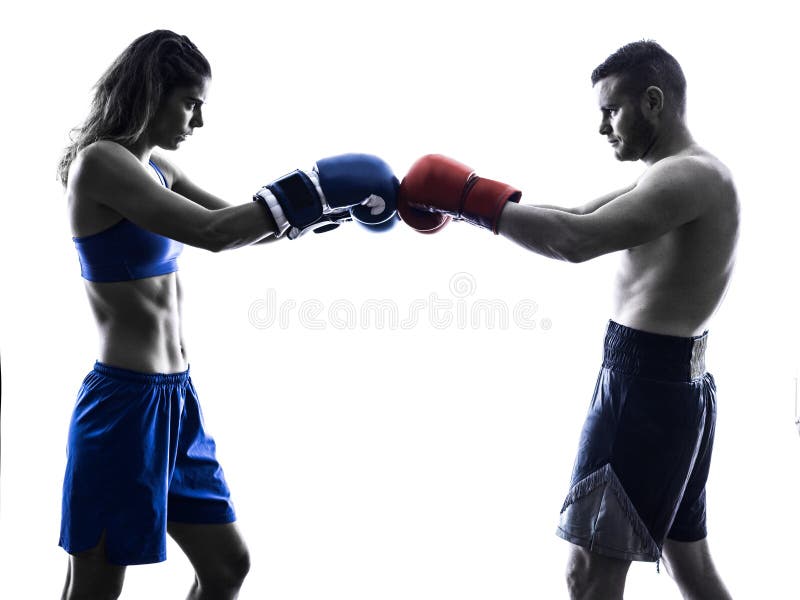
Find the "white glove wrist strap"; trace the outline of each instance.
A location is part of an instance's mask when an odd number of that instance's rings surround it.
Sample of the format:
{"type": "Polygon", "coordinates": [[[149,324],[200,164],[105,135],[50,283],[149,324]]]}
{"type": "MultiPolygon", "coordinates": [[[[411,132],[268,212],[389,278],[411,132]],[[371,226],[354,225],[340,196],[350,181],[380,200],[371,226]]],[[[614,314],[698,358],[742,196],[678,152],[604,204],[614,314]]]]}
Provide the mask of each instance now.
{"type": "Polygon", "coordinates": [[[277,199],[271,191],[266,187],[261,188],[257,194],[269,210],[277,226],[276,237],[280,237],[289,229],[290,225],[286,216],[277,199]]]}

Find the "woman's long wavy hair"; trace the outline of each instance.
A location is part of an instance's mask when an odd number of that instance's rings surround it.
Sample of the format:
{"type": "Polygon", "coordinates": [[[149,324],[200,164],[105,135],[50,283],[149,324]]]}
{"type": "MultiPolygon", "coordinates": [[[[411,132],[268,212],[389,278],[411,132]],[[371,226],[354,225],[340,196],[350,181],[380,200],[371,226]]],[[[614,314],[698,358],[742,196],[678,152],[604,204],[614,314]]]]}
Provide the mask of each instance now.
{"type": "Polygon", "coordinates": [[[66,187],[70,165],[80,150],[99,140],[111,140],[127,146],[137,142],[150,124],[162,101],[175,87],[199,84],[212,75],[208,61],[188,37],[166,30],[155,30],[136,39],[120,55],[103,75],[94,87],[94,95],[88,116],[82,125],[72,130],[70,138],[71,142],[65,149],[58,167],[58,177],[66,187]]]}

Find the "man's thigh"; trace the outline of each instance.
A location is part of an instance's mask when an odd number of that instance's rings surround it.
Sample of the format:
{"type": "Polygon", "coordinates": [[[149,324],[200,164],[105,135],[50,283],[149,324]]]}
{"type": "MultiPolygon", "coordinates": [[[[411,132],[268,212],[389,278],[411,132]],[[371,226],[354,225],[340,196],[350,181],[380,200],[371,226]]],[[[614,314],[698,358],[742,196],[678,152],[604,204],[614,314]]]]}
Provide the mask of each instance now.
{"type": "Polygon", "coordinates": [[[677,584],[684,598],[710,600],[730,600],[731,596],[715,567],[706,538],[697,541],[683,542],[669,539],[665,542],[663,550],[663,561],[669,573],[677,584]]]}
{"type": "Polygon", "coordinates": [[[570,544],[567,568],[567,577],[571,598],[579,599],[588,598],[622,598],[627,575],[631,561],[614,558],[591,552],[585,548],[574,544],[570,544]]]}
{"type": "Polygon", "coordinates": [[[663,562],[675,580],[683,580],[694,579],[713,568],[713,562],[706,538],[692,542],[685,542],[667,539],[663,548],[663,562]]]}

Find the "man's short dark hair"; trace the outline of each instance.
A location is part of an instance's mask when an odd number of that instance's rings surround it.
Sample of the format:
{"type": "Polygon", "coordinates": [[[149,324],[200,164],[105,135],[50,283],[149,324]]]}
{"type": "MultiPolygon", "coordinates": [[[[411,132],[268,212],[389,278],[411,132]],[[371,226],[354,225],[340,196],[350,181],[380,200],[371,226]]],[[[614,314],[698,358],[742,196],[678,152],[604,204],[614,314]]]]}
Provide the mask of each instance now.
{"type": "Polygon", "coordinates": [[[591,73],[592,85],[603,79],[613,75],[620,75],[624,91],[634,96],[638,96],[651,86],[658,86],[664,93],[668,108],[671,107],[680,116],[685,115],[686,99],[686,80],[678,61],[653,40],[642,40],[625,45],[612,54],[591,73]]]}

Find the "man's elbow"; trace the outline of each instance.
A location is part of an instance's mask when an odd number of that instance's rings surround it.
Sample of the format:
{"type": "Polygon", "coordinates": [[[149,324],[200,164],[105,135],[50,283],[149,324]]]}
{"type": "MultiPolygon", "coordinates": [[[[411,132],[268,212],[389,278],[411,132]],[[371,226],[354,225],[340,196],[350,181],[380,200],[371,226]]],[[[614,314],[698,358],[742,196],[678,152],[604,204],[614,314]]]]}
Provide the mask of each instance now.
{"type": "Polygon", "coordinates": [[[592,259],[599,255],[596,251],[596,248],[591,244],[589,240],[582,240],[575,237],[570,238],[563,238],[554,253],[557,258],[566,262],[573,263],[581,263],[592,259]]]}
{"type": "Polygon", "coordinates": [[[558,253],[557,258],[565,262],[571,263],[573,264],[582,263],[594,257],[575,250],[570,249],[558,253]]]}
{"type": "Polygon", "coordinates": [[[581,253],[571,249],[559,253],[558,258],[566,262],[574,264],[585,262],[589,257],[581,253]]]}

